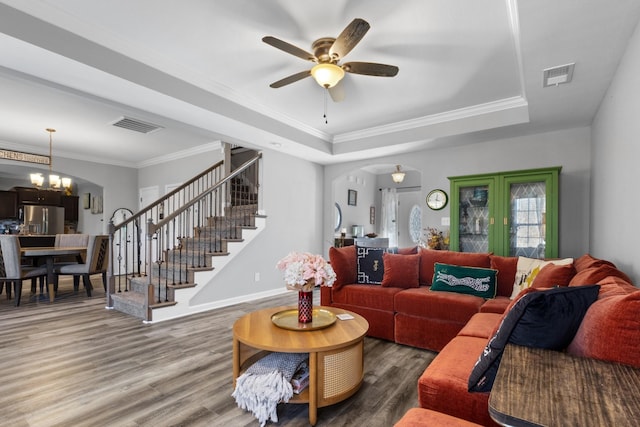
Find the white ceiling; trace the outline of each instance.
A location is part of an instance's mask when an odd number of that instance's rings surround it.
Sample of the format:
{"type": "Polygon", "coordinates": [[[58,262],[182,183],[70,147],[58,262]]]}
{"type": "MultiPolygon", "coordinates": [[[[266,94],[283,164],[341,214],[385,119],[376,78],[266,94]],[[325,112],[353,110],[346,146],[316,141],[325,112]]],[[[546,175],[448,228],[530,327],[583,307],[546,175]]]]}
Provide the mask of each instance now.
{"type": "Polygon", "coordinates": [[[47,126],[55,128],[54,155],[135,167],[204,149],[219,140],[275,149],[324,164],[393,154],[448,144],[472,143],[488,139],[590,124],[640,16],[640,3],[636,0],[366,0],[326,0],[319,2],[292,0],[122,0],[99,1],[73,0],[4,0],[0,2],[0,148],[47,154],[48,148],[47,126]],[[394,64],[401,70],[394,79],[348,74],[342,82],[346,99],[341,103],[327,102],[328,124],[324,119],[324,90],[309,78],[275,90],[268,84],[314,65],[262,43],[261,38],[269,34],[309,51],[315,38],[336,36],[356,16],[370,22],[371,29],[345,60],[394,64]],[[542,88],[542,69],[576,62],[572,84],[542,88]],[[162,125],[164,129],[147,136],[109,125],[123,115],[162,125]]]}

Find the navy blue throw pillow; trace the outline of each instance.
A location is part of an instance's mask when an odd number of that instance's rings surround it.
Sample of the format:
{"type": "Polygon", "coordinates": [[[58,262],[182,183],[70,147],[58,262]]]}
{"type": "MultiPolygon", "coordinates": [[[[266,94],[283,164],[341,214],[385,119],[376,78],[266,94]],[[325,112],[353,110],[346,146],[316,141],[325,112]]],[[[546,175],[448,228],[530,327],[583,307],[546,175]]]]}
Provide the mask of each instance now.
{"type": "Polygon", "coordinates": [[[491,390],[500,362],[502,354],[507,343],[530,347],[557,350],[561,350],[568,346],[575,335],[589,306],[597,300],[600,285],[589,285],[585,286],[555,288],[551,290],[531,292],[521,297],[514,305],[504,318],[496,334],[490,339],[471,372],[468,383],[468,391],[486,392],[491,390]]]}
{"type": "Polygon", "coordinates": [[[361,284],[381,284],[384,276],[383,255],[386,249],[382,248],[373,248],[356,246],[357,268],[357,276],[356,283],[361,284]]]}

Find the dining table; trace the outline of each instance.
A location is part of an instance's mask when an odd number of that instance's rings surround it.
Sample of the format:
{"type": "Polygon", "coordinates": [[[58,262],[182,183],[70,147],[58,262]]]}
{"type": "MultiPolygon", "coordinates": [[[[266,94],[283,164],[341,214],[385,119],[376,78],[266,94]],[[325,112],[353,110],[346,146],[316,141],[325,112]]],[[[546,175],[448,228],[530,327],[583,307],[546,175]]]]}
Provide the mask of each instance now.
{"type": "Polygon", "coordinates": [[[74,255],[80,260],[86,255],[87,247],[61,247],[54,246],[50,247],[25,247],[21,248],[21,257],[32,258],[35,266],[43,259],[45,260],[47,272],[47,284],[50,302],[54,302],[55,298],[55,288],[54,290],[55,275],[54,266],[55,258],[63,256],[74,255]]]}

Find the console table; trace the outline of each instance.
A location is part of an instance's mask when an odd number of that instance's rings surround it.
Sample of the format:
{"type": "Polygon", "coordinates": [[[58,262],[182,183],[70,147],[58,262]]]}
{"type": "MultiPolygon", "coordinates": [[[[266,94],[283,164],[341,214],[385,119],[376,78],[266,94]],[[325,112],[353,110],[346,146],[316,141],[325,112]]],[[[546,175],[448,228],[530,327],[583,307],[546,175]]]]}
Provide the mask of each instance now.
{"type": "Polygon", "coordinates": [[[489,412],[493,419],[502,425],[517,426],[636,426],[640,420],[640,369],[624,365],[606,362],[588,358],[579,358],[555,351],[517,346],[510,344],[505,348],[497,375],[489,398],[489,412]]]}

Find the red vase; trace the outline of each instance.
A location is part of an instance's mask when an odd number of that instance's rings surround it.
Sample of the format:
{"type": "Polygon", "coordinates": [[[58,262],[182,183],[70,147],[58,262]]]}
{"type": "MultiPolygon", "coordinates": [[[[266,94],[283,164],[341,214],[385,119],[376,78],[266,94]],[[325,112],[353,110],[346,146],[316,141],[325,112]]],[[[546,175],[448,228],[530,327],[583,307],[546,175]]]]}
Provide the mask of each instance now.
{"type": "Polygon", "coordinates": [[[313,299],[313,291],[299,291],[298,308],[298,319],[299,323],[312,323],[313,299]]]}

